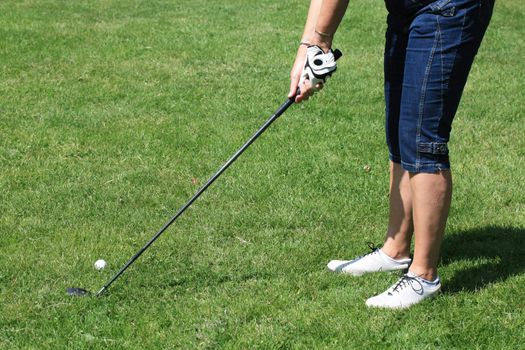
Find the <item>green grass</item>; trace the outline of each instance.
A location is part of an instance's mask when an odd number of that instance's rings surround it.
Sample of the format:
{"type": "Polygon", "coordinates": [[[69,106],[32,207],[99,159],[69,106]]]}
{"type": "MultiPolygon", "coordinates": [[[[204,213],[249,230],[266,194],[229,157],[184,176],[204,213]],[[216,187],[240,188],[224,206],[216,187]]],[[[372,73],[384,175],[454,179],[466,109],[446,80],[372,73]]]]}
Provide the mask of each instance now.
{"type": "Polygon", "coordinates": [[[328,87],[307,104],[292,107],[112,287],[104,298],[68,298],[64,290],[74,285],[97,291],[267,118],[286,97],[289,73],[308,3],[301,1],[16,1],[0,2],[0,349],[257,348],[458,348],[515,349],[524,347],[525,311],[525,122],[524,5],[520,0],[498,1],[491,24],[472,71],[456,120],[451,145],[456,188],[439,270],[445,291],[436,299],[399,313],[366,309],[363,300],[387,287],[397,275],[368,276],[358,279],[328,274],[324,269],[329,258],[355,256],[366,250],[366,241],[381,242],[386,225],[388,162],[383,132],[382,55],[385,10],[381,1],[354,0],[335,40],[345,55],[328,87]],[[107,270],[96,272],[92,266],[99,257],[109,262],[107,270]]]}

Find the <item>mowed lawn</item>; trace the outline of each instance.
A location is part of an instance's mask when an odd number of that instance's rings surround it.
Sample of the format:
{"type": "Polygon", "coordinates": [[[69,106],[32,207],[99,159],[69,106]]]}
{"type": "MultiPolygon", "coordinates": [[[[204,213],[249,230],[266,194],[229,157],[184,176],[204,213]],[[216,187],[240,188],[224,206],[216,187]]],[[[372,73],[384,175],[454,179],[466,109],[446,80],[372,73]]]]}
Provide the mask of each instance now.
{"type": "Polygon", "coordinates": [[[325,266],[331,258],[350,258],[367,252],[367,242],[381,243],[387,225],[388,157],[385,144],[382,63],[386,12],[382,0],[353,0],[334,42],[345,53],[327,87],[306,104],[291,107],[102,297],[73,298],[66,295],[68,286],[98,290],[264,122],[286,98],[289,74],[307,11],[308,1],[100,0],[86,1],[2,0],[0,8],[0,349],[211,349],[218,348],[241,349],[369,349],[373,348],[516,349],[525,347],[525,3],[521,0],[497,1],[492,23],[476,60],[454,126],[451,147],[455,191],[440,264],[443,294],[403,312],[366,309],[365,299],[385,289],[399,277],[396,273],[355,278],[326,273],[325,266]],[[96,271],[92,264],[101,257],[109,263],[104,271],[96,271]]]}

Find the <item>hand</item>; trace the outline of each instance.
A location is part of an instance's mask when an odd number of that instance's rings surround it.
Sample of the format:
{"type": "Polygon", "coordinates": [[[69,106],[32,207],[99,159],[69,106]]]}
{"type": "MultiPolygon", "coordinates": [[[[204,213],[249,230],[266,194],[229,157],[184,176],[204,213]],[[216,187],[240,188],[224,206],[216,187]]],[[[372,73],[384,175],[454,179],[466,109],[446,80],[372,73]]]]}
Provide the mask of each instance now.
{"type": "Polygon", "coordinates": [[[291,99],[295,97],[295,102],[299,102],[306,100],[316,92],[322,89],[327,78],[331,76],[337,69],[336,61],[341,55],[339,50],[332,51],[331,49],[325,50],[318,46],[314,45],[309,46],[305,51],[301,44],[291,73],[291,83],[289,95],[291,99]],[[302,65],[302,69],[299,74],[299,71],[302,65]],[[299,92],[294,92],[298,89],[299,87],[299,92]]]}
{"type": "Polygon", "coordinates": [[[309,97],[313,95],[315,91],[322,89],[323,85],[322,83],[317,84],[316,87],[313,87],[308,79],[304,80],[300,85],[299,83],[306,63],[307,47],[306,45],[300,45],[298,50],[294,64],[290,73],[290,88],[288,96],[290,99],[294,99],[298,103],[302,101],[308,100],[309,97]],[[297,94],[297,90],[299,87],[299,94],[297,94]]]}

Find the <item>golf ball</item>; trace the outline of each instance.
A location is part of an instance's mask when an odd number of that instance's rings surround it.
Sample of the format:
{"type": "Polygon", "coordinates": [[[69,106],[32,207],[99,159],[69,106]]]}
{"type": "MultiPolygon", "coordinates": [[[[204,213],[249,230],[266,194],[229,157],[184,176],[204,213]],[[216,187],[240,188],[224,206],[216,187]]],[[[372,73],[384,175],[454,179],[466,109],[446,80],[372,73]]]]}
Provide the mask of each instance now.
{"type": "Polygon", "coordinates": [[[105,268],[106,267],[106,263],[105,260],[100,259],[95,262],[94,266],[96,270],[101,270],[105,268]]]}

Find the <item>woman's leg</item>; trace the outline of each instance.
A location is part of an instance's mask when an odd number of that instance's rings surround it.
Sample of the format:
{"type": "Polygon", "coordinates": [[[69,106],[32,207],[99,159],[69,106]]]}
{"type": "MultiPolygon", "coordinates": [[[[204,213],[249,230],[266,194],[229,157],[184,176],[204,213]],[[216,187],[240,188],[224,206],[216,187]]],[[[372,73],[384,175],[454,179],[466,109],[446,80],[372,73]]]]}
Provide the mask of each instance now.
{"type": "Polygon", "coordinates": [[[327,266],[330,271],[359,275],[370,272],[403,270],[407,268],[411,261],[409,257],[411,240],[413,232],[411,194],[408,172],[402,169],[400,162],[399,139],[398,132],[402,87],[404,72],[406,50],[408,35],[405,29],[406,22],[394,16],[389,16],[384,56],[385,90],[386,116],[386,138],[389,149],[390,157],[390,208],[388,229],[384,244],[381,249],[374,249],[370,253],[352,260],[331,260],[327,266]]]}
{"type": "Polygon", "coordinates": [[[412,198],[408,172],[402,168],[399,141],[399,123],[406,54],[406,49],[408,41],[407,21],[402,17],[390,14],[387,19],[388,25],[387,29],[384,56],[384,64],[386,119],[385,129],[390,161],[389,215],[387,233],[381,250],[390,257],[394,259],[403,259],[410,257],[410,248],[413,231],[412,208],[412,198]]]}
{"type": "Polygon", "coordinates": [[[450,171],[441,171],[436,173],[426,173],[410,174],[410,184],[412,196],[413,212],[415,231],[415,244],[414,255],[410,270],[413,274],[429,281],[434,281],[437,277],[437,267],[439,258],[440,248],[444,235],[446,222],[450,206],[452,193],[452,179],[450,171]]]}
{"type": "Polygon", "coordinates": [[[382,248],[383,252],[392,258],[397,259],[409,258],[410,254],[411,241],[414,229],[412,215],[412,191],[410,182],[409,173],[401,167],[401,164],[390,161],[390,180],[389,203],[389,219],[387,232],[384,244],[382,248]]]}
{"type": "Polygon", "coordinates": [[[412,213],[412,199],[409,175],[407,171],[403,170],[400,164],[390,161],[390,209],[388,230],[384,245],[379,249],[375,249],[370,253],[352,260],[332,260],[328,263],[327,268],[332,271],[345,273],[357,276],[371,272],[381,272],[403,270],[407,269],[411,262],[410,255],[411,238],[413,234],[412,213]]]}

